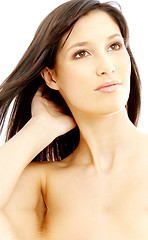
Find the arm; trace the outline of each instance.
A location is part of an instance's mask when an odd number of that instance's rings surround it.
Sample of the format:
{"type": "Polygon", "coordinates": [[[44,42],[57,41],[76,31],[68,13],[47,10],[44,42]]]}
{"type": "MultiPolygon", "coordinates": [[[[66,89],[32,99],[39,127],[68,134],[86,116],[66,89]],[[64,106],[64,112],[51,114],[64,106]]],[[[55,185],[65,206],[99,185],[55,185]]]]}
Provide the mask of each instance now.
{"type": "Polygon", "coordinates": [[[43,87],[40,87],[35,96],[32,102],[32,117],[30,121],[26,124],[22,130],[21,130],[11,139],[0,148],[0,197],[0,209],[3,209],[9,200],[20,177],[23,171],[36,155],[49,144],[58,136],[72,129],[75,125],[74,121],[69,117],[63,114],[59,108],[53,103],[49,101],[42,96],[43,87]]]}
{"type": "Polygon", "coordinates": [[[9,214],[4,213],[4,211],[0,211],[0,239],[3,240],[21,240],[43,240],[40,233],[41,225],[39,224],[37,215],[35,211],[19,211],[9,212],[9,214]]]}
{"type": "Polygon", "coordinates": [[[0,211],[0,239],[4,239],[7,240],[5,239],[14,240],[19,240],[15,233],[15,232],[6,215],[3,211],[0,211]]]}
{"type": "MultiPolygon", "coordinates": [[[[4,209],[9,215],[9,213],[18,210],[16,211],[28,210],[35,211],[37,214],[43,214],[47,211],[45,201],[46,201],[45,197],[46,187],[46,171],[47,165],[48,163],[33,162],[28,165],[24,170],[20,177],[8,202],[4,209]]],[[[38,217],[41,219],[42,215],[38,217]]]]}
{"type": "MultiPolygon", "coordinates": [[[[8,201],[22,173],[25,168],[38,153],[46,146],[45,142],[45,138],[43,129],[41,129],[41,124],[38,123],[32,119],[26,125],[22,130],[9,141],[1,147],[0,152],[0,204],[0,208],[4,207],[8,201]]],[[[23,179],[26,175],[30,175],[27,172],[31,170],[27,168],[25,172],[24,171],[24,175],[23,179]]],[[[48,143],[49,143],[53,140],[52,135],[51,133],[48,139],[48,143]]]]}

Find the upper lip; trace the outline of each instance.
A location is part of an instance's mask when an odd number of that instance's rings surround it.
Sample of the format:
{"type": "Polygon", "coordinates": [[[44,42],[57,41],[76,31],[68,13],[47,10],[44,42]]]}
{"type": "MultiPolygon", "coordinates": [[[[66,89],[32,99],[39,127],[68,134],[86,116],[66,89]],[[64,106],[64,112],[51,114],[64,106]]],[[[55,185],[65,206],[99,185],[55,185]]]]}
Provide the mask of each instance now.
{"type": "Polygon", "coordinates": [[[121,82],[117,81],[110,81],[106,82],[102,84],[94,90],[98,90],[104,87],[107,87],[112,85],[121,84],[121,82]]]}

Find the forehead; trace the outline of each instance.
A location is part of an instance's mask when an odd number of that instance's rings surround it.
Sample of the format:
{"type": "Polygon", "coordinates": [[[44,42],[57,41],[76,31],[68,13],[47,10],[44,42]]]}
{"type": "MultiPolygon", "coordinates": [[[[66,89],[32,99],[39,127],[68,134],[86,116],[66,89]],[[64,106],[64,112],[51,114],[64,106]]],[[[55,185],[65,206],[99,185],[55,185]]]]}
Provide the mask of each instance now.
{"type": "Polygon", "coordinates": [[[102,40],[107,36],[117,33],[121,34],[120,29],[118,25],[112,17],[107,13],[103,11],[99,10],[95,10],[80,18],[76,23],[70,33],[69,32],[62,38],[60,46],[61,45],[62,46],[64,44],[64,48],[66,48],[70,45],[78,41],[88,41],[94,39],[102,40]],[[68,39],[67,37],[68,35],[68,39]]]}

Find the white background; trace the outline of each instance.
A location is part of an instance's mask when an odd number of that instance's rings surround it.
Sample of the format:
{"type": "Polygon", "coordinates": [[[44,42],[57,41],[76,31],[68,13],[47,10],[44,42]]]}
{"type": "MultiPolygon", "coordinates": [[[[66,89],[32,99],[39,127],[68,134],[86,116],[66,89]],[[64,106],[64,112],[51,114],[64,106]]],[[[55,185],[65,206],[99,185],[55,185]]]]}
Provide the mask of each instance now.
{"type": "MultiPolygon", "coordinates": [[[[39,24],[44,18],[47,14],[60,4],[66,1],[62,0],[44,0],[40,1],[32,0],[27,0],[23,1],[17,0],[6,0],[1,2],[0,7],[0,85],[4,80],[12,71],[18,62],[29,45],[39,24]]],[[[130,42],[131,48],[135,58],[140,72],[142,84],[142,105],[141,116],[138,128],[144,132],[148,133],[148,119],[147,108],[148,96],[147,92],[148,88],[147,80],[148,70],[147,62],[148,50],[148,41],[147,24],[148,20],[147,5],[147,1],[143,0],[138,1],[128,0],[116,0],[121,5],[123,13],[127,21],[130,31],[130,42]]],[[[0,146],[2,143],[2,135],[0,138],[0,146]]]]}

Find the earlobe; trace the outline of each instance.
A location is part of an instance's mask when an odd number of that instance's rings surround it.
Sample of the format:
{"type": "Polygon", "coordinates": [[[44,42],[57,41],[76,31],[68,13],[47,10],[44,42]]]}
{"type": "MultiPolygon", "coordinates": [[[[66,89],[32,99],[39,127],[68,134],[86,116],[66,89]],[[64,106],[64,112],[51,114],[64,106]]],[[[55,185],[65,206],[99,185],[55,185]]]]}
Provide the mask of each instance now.
{"type": "Polygon", "coordinates": [[[47,67],[41,72],[41,75],[43,79],[44,79],[47,86],[54,90],[59,90],[59,88],[55,78],[54,71],[55,70],[52,70],[47,67]]]}

